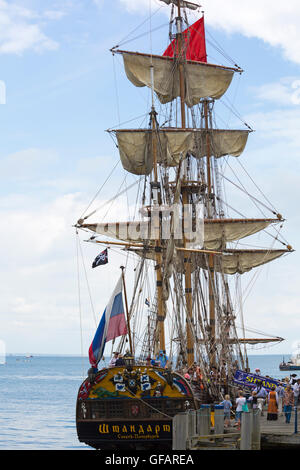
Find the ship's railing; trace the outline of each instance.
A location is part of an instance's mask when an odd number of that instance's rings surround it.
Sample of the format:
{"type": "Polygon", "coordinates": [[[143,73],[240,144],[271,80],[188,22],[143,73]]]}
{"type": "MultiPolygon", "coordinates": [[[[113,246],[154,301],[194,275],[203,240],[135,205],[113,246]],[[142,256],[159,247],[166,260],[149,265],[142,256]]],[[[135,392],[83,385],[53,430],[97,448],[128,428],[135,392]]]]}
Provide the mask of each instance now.
{"type": "Polygon", "coordinates": [[[165,399],[161,399],[157,398],[136,400],[137,399],[109,399],[96,399],[83,401],[79,404],[78,417],[80,419],[103,419],[126,418],[130,419],[137,418],[162,418],[169,417],[171,418],[177,414],[184,411],[186,400],[181,398],[165,399]]]}

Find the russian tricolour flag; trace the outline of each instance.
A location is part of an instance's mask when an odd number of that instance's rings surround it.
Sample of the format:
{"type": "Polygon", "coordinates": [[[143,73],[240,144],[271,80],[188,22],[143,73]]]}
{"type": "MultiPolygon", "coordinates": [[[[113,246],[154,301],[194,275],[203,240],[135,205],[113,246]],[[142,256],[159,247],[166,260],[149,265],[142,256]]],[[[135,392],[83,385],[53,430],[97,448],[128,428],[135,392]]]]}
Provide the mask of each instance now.
{"type": "Polygon", "coordinates": [[[121,276],[116,286],[108,304],[104,312],[97,330],[89,349],[89,359],[92,366],[96,367],[100,360],[102,359],[106,342],[107,342],[117,337],[125,335],[128,333],[122,297],[122,276],[121,276]]]}

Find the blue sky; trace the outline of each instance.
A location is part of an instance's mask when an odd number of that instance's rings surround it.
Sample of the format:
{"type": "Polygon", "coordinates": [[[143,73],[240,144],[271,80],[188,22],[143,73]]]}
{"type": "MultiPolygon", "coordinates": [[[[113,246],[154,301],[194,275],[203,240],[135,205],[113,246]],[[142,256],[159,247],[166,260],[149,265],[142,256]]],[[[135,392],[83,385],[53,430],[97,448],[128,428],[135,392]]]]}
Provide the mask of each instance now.
{"type": "MultiPolygon", "coordinates": [[[[116,0],[112,2],[105,0],[0,0],[0,79],[6,83],[6,104],[0,106],[1,129],[0,166],[1,173],[0,206],[2,224],[0,338],[6,342],[7,352],[80,353],[80,336],[74,231],[71,226],[77,220],[118,160],[117,150],[105,129],[149,112],[150,94],[146,89],[138,90],[127,81],[119,57],[113,59],[109,49],[118,44],[140,24],[146,23],[128,38],[145,35],[123,46],[131,50],[150,51],[149,21],[145,22],[151,8],[153,29],[165,25],[152,34],[153,53],[162,53],[168,43],[168,8],[156,0],[116,0]]],[[[297,29],[300,19],[300,7],[297,1],[289,0],[289,6],[255,1],[250,6],[236,0],[211,0],[203,2],[208,39],[213,37],[246,73],[235,78],[228,96],[243,117],[257,131],[250,137],[248,148],[240,159],[253,178],[278,210],[288,219],[284,235],[297,250],[300,223],[298,209],[299,194],[300,102],[300,36],[297,29]]],[[[286,338],[286,342],[265,352],[289,353],[300,338],[299,272],[297,252],[264,268],[245,306],[246,323],[253,328],[286,338]]],[[[96,272],[89,272],[96,312],[102,312],[116,279],[120,262],[116,253],[111,253],[111,264],[96,272]]],[[[87,293],[83,294],[83,344],[86,351],[94,331],[94,319],[89,310],[87,293]]],[[[113,183],[107,186],[101,194],[101,201],[113,196],[125,176],[120,164],[115,171],[113,183]]],[[[231,65],[208,44],[208,54],[211,61],[231,65]]],[[[240,124],[220,102],[218,110],[231,125],[240,124]]],[[[86,262],[90,263],[97,253],[93,247],[85,247],[86,262]]],[[[249,208],[249,216],[261,216],[254,208],[249,208]]],[[[233,167],[238,171],[238,162],[232,162],[233,167]]],[[[127,126],[141,124],[139,119],[127,126]]],[[[127,185],[135,180],[129,175],[127,185]]]]}

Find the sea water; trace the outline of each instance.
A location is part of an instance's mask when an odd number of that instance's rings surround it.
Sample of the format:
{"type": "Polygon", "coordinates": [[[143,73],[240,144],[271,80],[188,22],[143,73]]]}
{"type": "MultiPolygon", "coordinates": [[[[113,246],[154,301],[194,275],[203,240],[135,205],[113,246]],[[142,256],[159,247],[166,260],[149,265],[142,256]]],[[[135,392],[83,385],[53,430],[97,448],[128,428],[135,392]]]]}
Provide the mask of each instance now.
{"type": "MultiPolygon", "coordinates": [[[[79,387],[86,375],[89,365],[87,358],[75,357],[50,357],[36,356],[29,358],[18,356],[7,356],[5,365],[0,365],[0,449],[19,450],[38,450],[89,449],[86,445],[79,442],[77,438],[75,418],[76,400],[79,387]]],[[[274,378],[281,378],[289,376],[289,372],[279,372],[279,364],[282,360],[282,356],[274,355],[249,356],[250,367],[252,372],[256,368],[260,368],[262,375],[268,375],[274,378]]]]}
{"type": "Polygon", "coordinates": [[[77,392],[83,380],[83,366],[85,374],[88,368],[88,360],[84,359],[77,357],[44,357],[40,356],[29,358],[18,356],[7,356],[5,365],[0,365],[0,393],[1,397],[0,404],[0,449],[24,450],[53,449],[57,450],[68,449],[88,449],[88,447],[78,441],[76,432],[75,413],[77,392]]]}

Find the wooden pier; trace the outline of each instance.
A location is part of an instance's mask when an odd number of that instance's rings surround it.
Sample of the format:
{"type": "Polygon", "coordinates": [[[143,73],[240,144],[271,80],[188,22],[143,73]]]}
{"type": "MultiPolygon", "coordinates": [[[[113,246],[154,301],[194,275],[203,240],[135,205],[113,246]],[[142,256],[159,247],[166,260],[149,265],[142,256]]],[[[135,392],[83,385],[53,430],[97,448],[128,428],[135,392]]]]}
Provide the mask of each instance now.
{"type": "MultiPolygon", "coordinates": [[[[289,449],[300,450],[300,426],[297,424],[297,433],[295,433],[295,412],[293,411],[290,424],[286,424],[285,419],[284,413],[278,417],[278,421],[267,421],[266,412],[261,418],[261,445],[263,450],[274,449],[280,450],[281,449],[289,449]]],[[[300,425],[300,409],[298,409],[297,415],[297,419],[300,425]]]]}
{"type": "Polygon", "coordinates": [[[287,425],[284,413],[279,416],[277,421],[268,421],[266,412],[262,417],[259,410],[251,411],[242,415],[241,430],[234,426],[234,419],[228,428],[224,429],[224,418],[222,409],[217,409],[212,413],[209,405],[197,411],[191,411],[177,415],[173,419],[173,450],[266,450],[300,450],[300,429],[298,430],[298,420],[300,417],[300,409],[295,414],[295,409],[293,409],[291,420],[287,425]]]}

